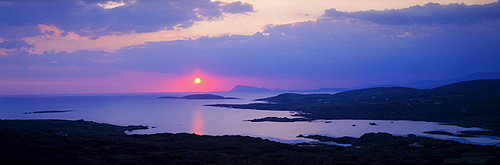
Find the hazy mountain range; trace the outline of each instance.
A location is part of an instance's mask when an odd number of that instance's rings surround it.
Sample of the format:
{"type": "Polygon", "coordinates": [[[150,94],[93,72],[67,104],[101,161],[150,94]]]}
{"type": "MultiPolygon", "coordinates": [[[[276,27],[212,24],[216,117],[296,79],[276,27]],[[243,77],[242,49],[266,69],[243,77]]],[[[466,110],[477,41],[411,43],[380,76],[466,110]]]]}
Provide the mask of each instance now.
{"type": "Polygon", "coordinates": [[[475,80],[484,79],[500,79],[500,72],[480,72],[471,74],[464,77],[455,79],[435,80],[425,80],[410,82],[398,82],[383,84],[367,84],[359,86],[352,88],[344,88],[326,87],[318,89],[312,90],[281,90],[279,89],[273,90],[261,87],[257,87],[240,85],[235,86],[235,87],[229,91],[232,92],[280,92],[278,91],[285,92],[336,92],[357,89],[369,88],[378,87],[408,87],[418,89],[429,89],[434,88],[445,85],[459,82],[475,80]]]}

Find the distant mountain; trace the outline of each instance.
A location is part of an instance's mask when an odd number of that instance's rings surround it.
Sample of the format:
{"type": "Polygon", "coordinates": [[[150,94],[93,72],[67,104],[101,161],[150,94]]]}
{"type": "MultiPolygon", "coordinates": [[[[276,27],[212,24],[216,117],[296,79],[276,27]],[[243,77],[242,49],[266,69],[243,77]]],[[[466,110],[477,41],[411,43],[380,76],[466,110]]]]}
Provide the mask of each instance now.
{"type": "Polygon", "coordinates": [[[385,84],[376,84],[378,85],[372,84],[363,84],[365,85],[361,85],[353,88],[351,88],[347,90],[363,89],[370,88],[385,87],[402,87],[401,85],[385,84]]]}
{"type": "Polygon", "coordinates": [[[269,92],[273,91],[282,92],[339,92],[351,90],[371,88],[386,87],[406,87],[418,89],[430,89],[455,83],[475,80],[488,79],[500,79],[500,72],[480,72],[471,74],[464,77],[455,79],[437,80],[426,80],[410,82],[402,83],[380,84],[366,84],[351,88],[322,88],[311,90],[272,90],[265,88],[261,87],[261,88],[257,87],[240,85],[235,86],[230,92],[269,92]]]}
{"type": "Polygon", "coordinates": [[[422,89],[426,89],[433,88],[445,85],[459,82],[475,80],[484,79],[500,79],[500,72],[479,72],[460,78],[456,79],[436,80],[425,80],[412,82],[404,83],[397,83],[401,86],[404,86],[413,88],[422,89]]]}
{"type": "Polygon", "coordinates": [[[497,102],[500,101],[500,79],[483,79],[479,80],[465,81],[463,82],[455,83],[430,89],[435,95],[446,95],[461,96],[465,96],[469,98],[469,99],[485,101],[493,101],[497,102]]]}
{"type": "Polygon", "coordinates": [[[235,86],[232,90],[231,88],[230,92],[267,92],[272,91],[266,88],[261,88],[249,86],[239,85],[235,86]]]}
{"type": "Polygon", "coordinates": [[[271,91],[280,92],[336,92],[350,90],[347,88],[323,88],[312,90],[283,90],[279,89],[271,90],[266,88],[260,87],[262,88],[257,87],[240,85],[238,85],[229,91],[232,92],[273,92],[271,91]]]}
{"type": "Polygon", "coordinates": [[[272,97],[260,99],[256,101],[263,101],[285,103],[314,102],[318,102],[319,99],[323,102],[334,102],[345,101],[352,102],[380,100],[383,101],[406,101],[410,99],[415,100],[432,100],[436,99],[441,101],[441,99],[446,100],[466,100],[470,101],[483,100],[491,101],[491,99],[495,99],[500,100],[500,79],[483,79],[479,80],[476,80],[460,82],[446,85],[430,89],[419,89],[404,87],[378,87],[352,90],[341,92],[334,94],[301,94],[287,93],[272,97]]]}
{"type": "Polygon", "coordinates": [[[169,96],[165,96],[159,97],[157,98],[164,99],[238,99],[240,98],[229,97],[225,97],[217,95],[211,94],[192,94],[194,95],[189,95],[181,97],[169,96]]]}
{"type": "Polygon", "coordinates": [[[462,78],[461,79],[461,80],[466,81],[470,80],[485,79],[500,79],[500,72],[477,72],[479,73],[475,73],[462,78]]]}
{"type": "Polygon", "coordinates": [[[313,92],[332,92],[345,91],[350,89],[347,88],[321,88],[319,89],[310,91],[313,92]]]}

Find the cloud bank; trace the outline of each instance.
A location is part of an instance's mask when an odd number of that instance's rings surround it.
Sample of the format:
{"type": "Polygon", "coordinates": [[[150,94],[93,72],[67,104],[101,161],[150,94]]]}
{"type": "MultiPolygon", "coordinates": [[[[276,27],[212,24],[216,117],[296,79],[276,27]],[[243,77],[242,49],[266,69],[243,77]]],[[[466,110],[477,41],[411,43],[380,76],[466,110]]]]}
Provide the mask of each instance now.
{"type": "Polygon", "coordinates": [[[31,49],[35,46],[31,44],[29,44],[23,40],[5,40],[2,42],[0,42],[0,48],[11,49],[31,49]]]}
{"type": "Polygon", "coordinates": [[[466,24],[477,23],[491,19],[500,19],[500,3],[494,3],[483,5],[474,5],[470,6],[463,4],[455,4],[443,5],[436,3],[428,3],[422,6],[418,5],[403,9],[398,9],[379,11],[372,10],[370,11],[348,12],[341,12],[334,9],[326,10],[323,16],[327,18],[340,19],[350,18],[373,22],[378,24],[387,25],[399,25],[430,24],[466,24]]]}
{"type": "MultiPolygon", "coordinates": [[[[283,24],[269,24],[263,30],[252,35],[228,35],[217,37],[205,37],[188,40],[153,42],[123,48],[114,52],[96,51],[80,51],[72,53],[62,52],[46,52],[40,55],[34,55],[25,50],[10,51],[8,55],[0,56],[0,63],[12,66],[0,72],[0,77],[9,74],[29,76],[29,67],[18,67],[25,66],[66,67],[71,69],[48,73],[39,73],[39,76],[96,76],[111,75],[122,72],[150,72],[177,75],[188,74],[197,69],[216,76],[236,77],[280,78],[301,80],[305,79],[320,82],[314,86],[310,84],[296,84],[296,88],[340,87],[351,87],[365,83],[382,83],[398,81],[411,81],[427,79],[440,79],[455,78],[478,72],[500,72],[500,30],[499,2],[489,4],[468,6],[460,4],[441,5],[432,3],[396,10],[348,12],[340,12],[333,9],[326,10],[321,19],[283,24]]],[[[246,8],[245,3],[235,2],[230,4],[223,5],[216,11],[198,11],[209,18],[218,18],[220,10],[230,13],[234,11],[248,12],[252,8],[246,8]]],[[[26,43],[18,42],[9,48],[26,48],[26,43]]],[[[295,83],[288,81],[282,83],[295,83]]]]}
{"type": "Polygon", "coordinates": [[[73,32],[82,36],[92,36],[97,37],[106,35],[117,34],[152,32],[163,30],[170,30],[190,27],[197,21],[217,20],[223,18],[225,13],[234,14],[242,14],[254,12],[253,6],[247,3],[238,2],[228,2],[204,0],[191,0],[187,1],[171,0],[156,0],[152,1],[144,0],[124,0],[120,1],[96,0],[83,0],[47,1],[25,0],[21,1],[9,0],[1,0],[0,5],[0,38],[16,39],[41,35],[38,25],[42,25],[55,26],[67,32],[73,32]]]}

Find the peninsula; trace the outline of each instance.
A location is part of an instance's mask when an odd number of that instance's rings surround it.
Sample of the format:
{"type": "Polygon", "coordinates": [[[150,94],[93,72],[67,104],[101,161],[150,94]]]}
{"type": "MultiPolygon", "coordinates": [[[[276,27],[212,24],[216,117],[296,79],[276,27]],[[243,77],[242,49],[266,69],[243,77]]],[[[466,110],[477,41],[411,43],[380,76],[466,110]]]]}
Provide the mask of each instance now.
{"type": "Polygon", "coordinates": [[[301,94],[287,93],[268,98],[258,99],[256,101],[264,101],[268,103],[232,104],[214,104],[205,106],[212,106],[245,109],[250,109],[284,111],[297,111],[296,116],[300,116],[308,119],[362,119],[427,121],[447,123],[460,126],[469,127],[479,127],[491,130],[492,131],[476,132],[473,134],[485,134],[489,135],[500,136],[500,92],[500,79],[486,79],[484,80],[478,80],[461,82],[430,89],[418,89],[403,87],[383,87],[363,89],[341,92],[334,94],[301,94]]]}

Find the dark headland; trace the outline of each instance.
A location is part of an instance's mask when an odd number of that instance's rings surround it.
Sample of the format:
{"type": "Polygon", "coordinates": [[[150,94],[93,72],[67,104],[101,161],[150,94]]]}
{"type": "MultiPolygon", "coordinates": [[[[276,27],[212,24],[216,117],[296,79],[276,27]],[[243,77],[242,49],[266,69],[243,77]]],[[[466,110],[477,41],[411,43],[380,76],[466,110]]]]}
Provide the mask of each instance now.
{"type": "Polygon", "coordinates": [[[211,94],[191,94],[193,95],[181,96],[183,97],[167,96],[163,96],[157,98],[164,99],[238,99],[240,98],[231,97],[227,97],[211,94]]]}
{"type": "Polygon", "coordinates": [[[362,119],[385,120],[403,120],[426,121],[440,122],[467,127],[478,127],[492,130],[481,132],[467,132],[470,134],[482,134],[500,136],[500,79],[486,79],[482,80],[467,81],[451,84],[430,89],[418,89],[403,87],[383,87],[363,89],[341,92],[334,94],[301,94],[287,93],[268,98],[258,99],[258,101],[264,101],[268,103],[232,104],[215,104],[206,106],[213,106],[233,108],[286,111],[295,111],[300,112],[296,115],[308,119],[362,119]]]}
{"type": "Polygon", "coordinates": [[[49,164],[53,165],[64,164],[175,164],[240,164],[244,165],[263,164],[394,164],[500,164],[500,148],[493,146],[484,146],[465,144],[454,141],[439,140],[412,135],[404,136],[395,136],[385,133],[369,133],[357,138],[347,137],[335,138],[318,135],[299,135],[298,138],[310,138],[325,142],[334,142],[352,145],[348,147],[332,145],[304,143],[292,144],[280,143],[259,138],[243,136],[211,136],[182,133],[175,134],[167,133],[148,135],[126,135],[123,131],[127,130],[148,128],[144,126],[119,126],[80,120],[76,121],[56,120],[0,120],[0,164],[49,164]]]}

